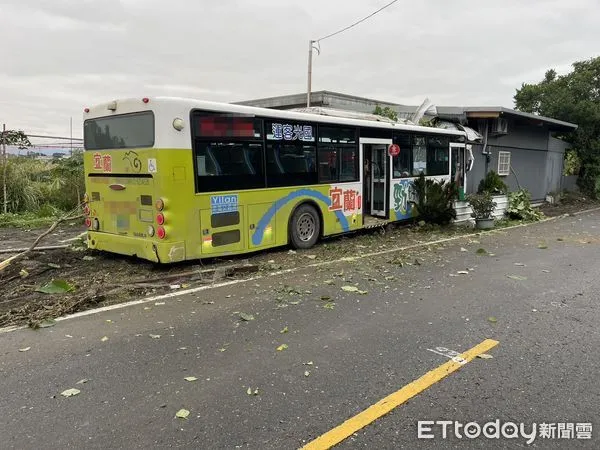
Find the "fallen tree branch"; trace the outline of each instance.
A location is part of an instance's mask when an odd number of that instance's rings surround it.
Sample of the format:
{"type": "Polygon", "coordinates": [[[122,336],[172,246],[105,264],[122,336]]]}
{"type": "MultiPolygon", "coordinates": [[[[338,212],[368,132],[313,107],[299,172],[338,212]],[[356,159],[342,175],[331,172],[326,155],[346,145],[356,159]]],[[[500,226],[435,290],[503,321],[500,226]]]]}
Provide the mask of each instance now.
{"type": "Polygon", "coordinates": [[[1,262],[0,263],[0,271],[4,270],[7,267],[12,263],[22,259],[35,249],[42,239],[54,231],[62,222],[79,219],[84,216],[81,214],[76,216],[72,216],[73,210],[67,214],[59,218],[51,225],[49,229],[37,237],[37,238],[31,246],[25,250],[1,262]]]}
{"type": "MultiPolygon", "coordinates": [[[[47,246],[35,247],[37,248],[30,250],[33,251],[40,251],[49,250],[64,249],[69,247],[69,245],[64,244],[66,245],[57,245],[47,246]]],[[[0,254],[20,253],[29,250],[29,248],[25,247],[23,248],[0,249],[0,254]]]]}

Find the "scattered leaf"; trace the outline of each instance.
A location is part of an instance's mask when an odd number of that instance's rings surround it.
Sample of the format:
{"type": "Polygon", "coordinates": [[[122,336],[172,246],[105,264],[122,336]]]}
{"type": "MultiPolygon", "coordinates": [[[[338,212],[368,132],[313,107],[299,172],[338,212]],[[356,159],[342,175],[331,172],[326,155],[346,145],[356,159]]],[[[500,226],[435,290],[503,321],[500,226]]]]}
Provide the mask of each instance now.
{"type": "Polygon", "coordinates": [[[495,323],[497,322],[497,318],[493,316],[489,316],[491,317],[488,317],[488,321],[491,323],[495,323]]]}
{"type": "Polygon", "coordinates": [[[527,277],[522,276],[518,275],[507,275],[508,278],[521,281],[527,280],[527,277]]]}
{"type": "Polygon", "coordinates": [[[465,275],[470,273],[468,272],[470,271],[458,271],[457,274],[465,275]]]}
{"type": "Polygon", "coordinates": [[[277,346],[277,351],[282,351],[288,349],[288,345],[287,344],[283,344],[278,347],[277,346]]]}
{"type": "Polygon", "coordinates": [[[564,239],[562,238],[557,238],[557,241],[564,241],[564,239]]]}
{"type": "Polygon", "coordinates": [[[21,277],[22,278],[27,278],[25,277],[29,276],[29,272],[27,270],[23,269],[21,270],[20,270],[19,274],[21,277]]]}
{"type": "Polygon", "coordinates": [[[311,366],[313,365],[313,361],[310,361],[302,364],[307,365],[311,366]]]}
{"type": "Polygon", "coordinates": [[[197,380],[197,378],[192,376],[188,376],[190,377],[185,377],[184,379],[189,382],[192,382],[197,380]]]}
{"type": "Polygon", "coordinates": [[[101,341],[104,342],[108,341],[110,339],[106,336],[105,336],[101,338],[101,341]]]}
{"type": "Polygon", "coordinates": [[[286,326],[279,332],[282,334],[288,333],[288,327],[286,326]]]}
{"type": "Polygon", "coordinates": [[[239,314],[239,318],[243,321],[251,321],[255,320],[255,317],[253,315],[240,312],[239,314]]]}
{"type": "Polygon", "coordinates": [[[547,245],[543,244],[539,244],[537,248],[540,249],[547,249],[548,247],[547,245]]]}
{"type": "Polygon", "coordinates": [[[169,286],[171,290],[176,290],[181,288],[181,285],[178,284],[174,284],[169,286]]]}
{"type": "Polygon", "coordinates": [[[89,379],[85,378],[80,380],[75,384],[84,384],[88,382],[89,381],[90,381],[89,379]]]}
{"type": "Polygon", "coordinates": [[[58,269],[62,268],[61,267],[60,265],[53,263],[48,263],[47,266],[51,268],[58,269]]]}
{"type": "Polygon", "coordinates": [[[19,349],[19,352],[26,352],[30,350],[32,348],[30,347],[25,347],[27,348],[23,348],[19,349]]]}
{"type": "Polygon", "coordinates": [[[66,397],[70,397],[78,395],[80,392],[80,390],[73,388],[69,389],[68,389],[62,392],[61,393],[62,396],[66,397]]]}
{"type": "Polygon", "coordinates": [[[365,295],[369,292],[367,291],[360,290],[356,292],[358,292],[358,294],[363,295],[365,295]]]}
{"type": "Polygon", "coordinates": [[[331,299],[331,297],[326,295],[324,295],[319,298],[323,301],[330,301],[331,299]]]}
{"type": "Polygon", "coordinates": [[[462,247],[460,249],[461,252],[467,252],[468,250],[466,248],[462,247]]]}
{"type": "Polygon", "coordinates": [[[165,302],[157,302],[156,301],[155,306],[160,306],[165,305],[165,302]]]}
{"type": "Polygon", "coordinates": [[[317,258],[317,256],[315,255],[307,255],[306,257],[309,259],[313,260],[317,258]]]}
{"type": "Polygon", "coordinates": [[[305,371],[304,374],[305,377],[309,377],[310,375],[310,371],[305,371]]]}
{"type": "Polygon", "coordinates": [[[252,395],[253,391],[252,392],[252,388],[249,387],[247,390],[247,395],[252,395]]]}
{"type": "Polygon", "coordinates": [[[515,266],[519,266],[523,267],[527,266],[523,263],[514,263],[515,266]]]}
{"type": "Polygon", "coordinates": [[[36,293],[37,292],[48,294],[57,294],[66,293],[74,290],[74,286],[70,285],[70,284],[63,280],[53,280],[36,289],[36,293]]]}
{"type": "Polygon", "coordinates": [[[176,414],[176,418],[187,419],[190,413],[188,410],[184,409],[180,409],[176,414]]]}
{"type": "Polygon", "coordinates": [[[342,286],[341,289],[346,292],[357,292],[359,291],[358,287],[354,286],[345,285],[347,286],[342,286]]]}
{"type": "Polygon", "coordinates": [[[479,255],[486,255],[488,254],[487,250],[486,250],[483,248],[479,248],[478,250],[477,248],[476,254],[479,255]]]}
{"type": "Polygon", "coordinates": [[[82,258],[85,261],[93,261],[94,259],[94,257],[87,255],[82,258]]]}
{"type": "Polygon", "coordinates": [[[548,270],[542,270],[543,273],[550,273],[550,271],[548,270]]]}
{"type": "Polygon", "coordinates": [[[300,301],[292,301],[288,303],[291,305],[297,305],[301,303],[300,301]]]}
{"type": "Polygon", "coordinates": [[[478,355],[478,358],[485,359],[492,359],[493,357],[492,355],[486,354],[485,353],[483,354],[478,355]]]}
{"type": "Polygon", "coordinates": [[[323,308],[328,309],[329,309],[333,310],[335,307],[335,303],[331,302],[326,303],[323,307],[323,308]]]}
{"type": "Polygon", "coordinates": [[[333,285],[335,283],[334,280],[326,280],[325,279],[324,284],[330,285],[333,285]]]}
{"type": "Polygon", "coordinates": [[[149,337],[153,339],[160,339],[161,335],[151,334],[149,334],[149,337]]]}

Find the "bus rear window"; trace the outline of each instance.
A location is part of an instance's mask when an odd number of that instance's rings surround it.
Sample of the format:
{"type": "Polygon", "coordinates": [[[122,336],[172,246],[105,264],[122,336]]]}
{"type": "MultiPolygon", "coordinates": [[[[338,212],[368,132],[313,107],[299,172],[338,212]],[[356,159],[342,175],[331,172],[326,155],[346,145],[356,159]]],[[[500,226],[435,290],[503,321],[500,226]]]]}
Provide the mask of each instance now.
{"type": "Polygon", "coordinates": [[[100,150],[151,147],[154,145],[154,114],[150,111],[86,120],[84,124],[84,142],[86,150],[100,150]]]}

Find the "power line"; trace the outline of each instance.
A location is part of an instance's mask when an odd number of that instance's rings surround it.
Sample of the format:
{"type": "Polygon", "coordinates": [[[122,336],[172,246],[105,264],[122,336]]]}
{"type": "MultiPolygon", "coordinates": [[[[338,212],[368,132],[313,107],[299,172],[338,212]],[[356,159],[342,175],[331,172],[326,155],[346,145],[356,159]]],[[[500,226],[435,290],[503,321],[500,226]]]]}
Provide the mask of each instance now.
{"type": "Polygon", "coordinates": [[[69,140],[76,140],[81,141],[84,139],[80,138],[63,137],[51,136],[39,135],[27,134],[27,137],[44,138],[52,139],[69,140]]]}
{"type": "Polygon", "coordinates": [[[339,34],[352,28],[367,20],[385,9],[397,2],[399,0],[394,0],[389,3],[367,16],[348,26],[324,37],[316,40],[314,42],[318,43],[321,41],[329,38],[339,34]]]}

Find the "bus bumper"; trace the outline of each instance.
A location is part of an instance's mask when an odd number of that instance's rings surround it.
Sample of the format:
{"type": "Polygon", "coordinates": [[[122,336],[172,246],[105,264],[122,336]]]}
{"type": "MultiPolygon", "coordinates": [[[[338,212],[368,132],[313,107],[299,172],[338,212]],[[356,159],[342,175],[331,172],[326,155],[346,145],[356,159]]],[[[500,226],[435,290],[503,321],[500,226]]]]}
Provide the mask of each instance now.
{"type": "Polygon", "coordinates": [[[88,231],[87,245],[89,249],[99,250],[124,255],[134,256],[154,262],[165,263],[171,263],[185,260],[186,255],[184,242],[155,242],[149,239],[132,237],[98,232],[88,231]]]}

